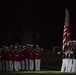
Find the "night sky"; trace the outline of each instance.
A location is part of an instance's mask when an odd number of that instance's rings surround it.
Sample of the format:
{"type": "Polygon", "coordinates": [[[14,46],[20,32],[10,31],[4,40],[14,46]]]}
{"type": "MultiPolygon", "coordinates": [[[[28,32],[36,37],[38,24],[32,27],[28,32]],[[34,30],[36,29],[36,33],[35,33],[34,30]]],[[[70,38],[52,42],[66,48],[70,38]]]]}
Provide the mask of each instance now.
{"type": "Polygon", "coordinates": [[[1,3],[0,8],[1,15],[0,19],[1,17],[0,24],[0,44],[1,46],[5,44],[7,45],[8,44],[13,44],[19,42],[21,43],[21,41],[17,35],[16,36],[15,31],[16,30],[18,34],[22,35],[22,30],[25,24],[26,28],[27,28],[27,24],[32,27],[33,33],[33,39],[35,44],[36,40],[38,45],[39,43],[42,47],[51,48],[54,46],[61,46],[62,44],[63,29],[65,16],[65,12],[66,6],[69,11],[70,15],[70,26],[71,38],[72,40],[76,40],[76,33],[75,35],[76,31],[76,4],[75,0],[28,0],[24,1],[8,1],[8,2],[6,1],[1,3]],[[38,41],[36,39],[36,35],[38,35],[39,36],[38,41]],[[15,28],[15,30],[13,29],[15,28]]]}

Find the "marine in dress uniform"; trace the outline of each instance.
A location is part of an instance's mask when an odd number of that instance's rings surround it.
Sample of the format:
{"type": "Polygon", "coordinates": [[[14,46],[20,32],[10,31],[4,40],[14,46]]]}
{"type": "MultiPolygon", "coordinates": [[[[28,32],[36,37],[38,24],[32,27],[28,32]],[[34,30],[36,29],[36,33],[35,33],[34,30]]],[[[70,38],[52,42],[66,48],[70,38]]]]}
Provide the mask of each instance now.
{"type": "Polygon", "coordinates": [[[73,45],[73,41],[70,41],[70,45],[71,47],[70,51],[68,55],[68,72],[71,72],[72,70],[73,57],[73,50],[74,46],[73,45]]]}
{"type": "Polygon", "coordinates": [[[22,49],[20,50],[20,54],[21,66],[21,70],[25,70],[25,61],[24,50],[25,46],[22,46],[22,49]]]}
{"type": "Polygon", "coordinates": [[[19,71],[20,67],[20,54],[18,48],[18,46],[15,46],[13,52],[13,57],[14,65],[14,69],[15,71],[19,71]]]}
{"type": "Polygon", "coordinates": [[[64,50],[62,53],[62,61],[61,72],[68,72],[68,56],[67,45],[65,45],[64,50]]]}
{"type": "Polygon", "coordinates": [[[22,46],[24,58],[25,64],[24,68],[25,66],[25,70],[28,70],[28,67],[26,67],[26,63],[27,65],[26,60],[28,63],[27,59],[28,61],[28,54],[26,51],[26,46],[22,46]],[[26,54],[26,52],[27,53],[27,57],[26,54]]]}
{"type": "Polygon", "coordinates": [[[7,54],[8,56],[9,67],[9,71],[13,71],[13,57],[12,50],[10,48],[7,54]]]}
{"type": "Polygon", "coordinates": [[[29,70],[34,70],[34,58],[33,49],[34,51],[33,46],[35,45],[30,45],[30,48],[28,52],[29,52],[29,70]]]}
{"type": "Polygon", "coordinates": [[[43,50],[43,48],[41,52],[41,50],[39,46],[40,45],[36,45],[36,49],[34,49],[34,54],[35,66],[35,70],[40,70],[41,57],[41,53],[43,50]]]}
{"type": "Polygon", "coordinates": [[[30,44],[27,44],[26,47],[25,54],[25,58],[26,70],[29,70],[29,56],[28,52],[30,47],[30,44]]]}
{"type": "Polygon", "coordinates": [[[73,55],[73,61],[72,72],[76,72],[76,41],[74,41],[73,45],[74,43],[73,55]]]}
{"type": "MultiPolygon", "coordinates": [[[[20,65],[19,70],[23,69],[22,68],[22,63],[21,59],[22,57],[20,53],[20,58],[19,67],[20,65]]],[[[22,45],[18,45],[18,47],[19,53],[22,49],[22,45]]]]}

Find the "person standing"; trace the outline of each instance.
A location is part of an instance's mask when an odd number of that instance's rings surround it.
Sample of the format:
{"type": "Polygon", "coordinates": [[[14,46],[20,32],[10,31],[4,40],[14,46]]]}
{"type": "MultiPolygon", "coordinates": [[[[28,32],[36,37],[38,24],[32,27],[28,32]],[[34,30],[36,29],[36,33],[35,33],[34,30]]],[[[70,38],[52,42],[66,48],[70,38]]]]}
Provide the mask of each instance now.
{"type": "Polygon", "coordinates": [[[44,50],[42,49],[40,49],[39,45],[36,45],[36,49],[34,49],[34,54],[35,66],[35,70],[38,71],[40,70],[41,56],[41,52],[44,50]]]}
{"type": "Polygon", "coordinates": [[[22,63],[21,58],[22,60],[21,52],[22,54],[21,50],[22,52],[22,45],[18,45],[18,48],[20,55],[19,67],[19,70],[22,70],[22,63]]]}
{"type": "Polygon", "coordinates": [[[13,71],[13,56],[12,51],[13,50],[9,49],[8,56],[9,67],[9,71],[13,71]]]}
{"type": "Polygon", "coordinates": [[[73,45],[74,43],[73,55],[73,62],[72,71],[70,72],[76,72],[76,41],[74,41],[73,45]]]}
{"type": "Polygon", "coordinates": [[[61,68],[61,72],[64,72],[65,70],[65,52],[60,53],[62,54],[62,63],[61,68]]]}
{"type": "Polygon", "coordinates": [[[67,45],[65,45],[64,50],[62,53],[62,61],[61,72],[68,72],[68,56],[67,45]]]}
{"type": "Polygon", "coordinates": [[[21,66],[21,70],[25,70],[25,59],[24,52],[25,46],[22,46],[22,49],[20,50],[20,54],[21,66]]]}
{"type": "Polygon", "coordinates": [[[70,44],[71,48],[68,54],[68,72],[71,72],[72,70],[73,57],[73,50],[74,48],[73,41],[70,41],[70,44]]]}
{"type": "Polygon", "coordinates": [[[28,52],[30,48],[30,44],[27,44],[26,47],[25,51],[24,49],[25,58],[26,70],[29,70],[29,54],[28,53],[30,52],[28,52]]]}
{"type": "Polygon", "coordinates": [[[29,52],[29,70],[34,70],[34,59],[33,48],[34,45],[30,45],[30,48],[28,52],[29,52]]]}
{"type": "Polygon", "coordinates": [[[13,55],[14,65],[14,69],[15,71],[19,71],[20,67],[20,54],[18,48],[18,46],[15,46],[13,51],[13,55]]]}

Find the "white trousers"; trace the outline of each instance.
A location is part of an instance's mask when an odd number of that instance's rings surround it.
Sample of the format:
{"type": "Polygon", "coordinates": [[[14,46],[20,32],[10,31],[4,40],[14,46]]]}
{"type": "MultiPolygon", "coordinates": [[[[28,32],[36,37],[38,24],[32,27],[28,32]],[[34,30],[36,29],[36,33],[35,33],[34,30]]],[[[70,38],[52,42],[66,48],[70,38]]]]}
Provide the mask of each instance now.
{"type": "Polygon", "coordinates": [[[71,72],[72,70],[72,65],[73,59],[68,59],[68,72],[71,72]]]}
{"type": "Polygon", "coordinates": [[[72,72],[76,72],[76,59],[73,59],[73,61],[72,72]]]}
{"type": "Polygon", "coordinates": [[[21,70],[21,61],[19,61],[19,70],[21,70]]]}
{"type": "Polygon", "coordinates": [[[30,70],[34,70],[34,61],[33,60],[29,60],[29,68],[30,70]]]}
{"type": "Polygon", "coordinates": [[[61,72],[68,72],[68,59],[66,58],[64,59],[62,59],[62,61],[61,72]]]}
{"type": "Polygon", "coordinates": [[[22,70],[25,70],[25,61],[23,59],[21,62],[22,66],[22,70]]]}
{"type": "Polygon", "coordinates": [[[2,61],[0,59],[0,71],[2,71],[2,61]]]}
{"type": "Polygon", "coordinates": [[[27,70],[29,70],[29,64],[28,66],[29,60],[27,59],[25,59],[26,69],[27,70]]]}
{"type": "Polygon", "coordinates": [[[9,70],[12,71],[13,71],[13,61],[9,61],[9,70]]]}
{"type": "Polygon", "coordinates": [[[35,59],[35,70],[40,70],[40,61],[41,63],[40,59],[35,59]]]}
{"type": "Polygon", "coordinates": [[[9,62],[7,61],[5,61],[6,69],[6,71],[9,71],[9,62]]]}
{"type": "Polygon", "coordinates": [[[19,61],[14,61],[14,69],[15,71],[19,71],[20,63],[19,61]]]}

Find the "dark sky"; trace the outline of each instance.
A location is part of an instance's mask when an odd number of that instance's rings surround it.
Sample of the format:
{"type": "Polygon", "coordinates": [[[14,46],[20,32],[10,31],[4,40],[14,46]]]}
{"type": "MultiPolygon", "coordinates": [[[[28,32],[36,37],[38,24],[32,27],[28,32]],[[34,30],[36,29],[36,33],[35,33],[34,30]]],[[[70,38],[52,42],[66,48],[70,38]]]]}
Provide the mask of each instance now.
{"type": "Polygon", "coordinates": [[[75,0],[28,0],[24,1],[8,1],[8,2],[6,1],[1,3],[0,8],[1,15],[0,19],[1,17],[0,26],[0,43],[2,46],[3,41],[7,41],[9,40],[8,37],[10,37],[11,34],[11,39],[13,39],[15,41],[20,41],[20,40],[16,35],[14,32],[13,34],[14,30],[10,30],[14,28],[13,27],[17,30],[19,34],[22,34],[22,27],[28,23],[29,23],[29,26],[32,26],[34,32],[39,32],[40,34],[40,39],[39,43],[42,43],[40,44],[49,48],[50,47],[57,46],[61,46],[62,42],[63,28],[64,24],[65,12],[66,6],[69,11],[70,15],[70,26],[71,38],[76,40],[76,36],[75,32],[76,28],[76,4],[75,0]]]}

